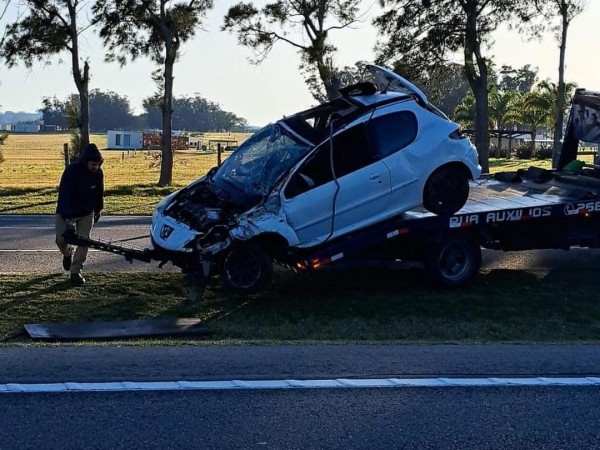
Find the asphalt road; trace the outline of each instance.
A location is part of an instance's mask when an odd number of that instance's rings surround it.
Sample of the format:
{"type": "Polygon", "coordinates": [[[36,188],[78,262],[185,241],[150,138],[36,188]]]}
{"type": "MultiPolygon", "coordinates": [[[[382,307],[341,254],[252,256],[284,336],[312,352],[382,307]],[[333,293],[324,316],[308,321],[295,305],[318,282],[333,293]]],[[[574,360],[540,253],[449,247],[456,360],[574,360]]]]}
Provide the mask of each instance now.
{"type": "MultiPolygon", "coordinates": [[[[0,215],[0,273],[53,273],[62,272],[61,257],[54,244],[54,216],[42,215],[0,215]]],[[[531,268],[552,270],[564,267],[575,268],[600,267],[600,249],[575,249],[569,250],[540,250],[509,252],[483,250],[483,267],[490,269],[514,269],[531,268]]],[[[103,216],[93,231],[93,238],[141,248],[150,247],[149,234],[150,216],[103,216]]],[[[85,271],[143,271],[178,270],[169,263],[160,270],[156,264],[135,261],[131,264],[122,256],[94,250],[90,250],[85,267],[85,271]]]]}
{"type": "MultiPolygon", "coordinates": [[[[168,449],[509,449],[600,449],[600,387],[589,387],[528,387],[274,390],[25,394],[0,394],[0,447],[4,449],[44,448],[61,449],[99,448],[168,449]]],[[[242,380],[283,378],[318,379],[341,377],[366,378],[448,376],[581,376],[600,373],[600,350],[597,346],[526,345],[408,346],[280,346],[149,348],[8,348],[0,350],[0,382],[43,383],[71,381],[242,380]]]]}
{"type": "MultiPolygon", "coordinates": [[[[0,273],[53,273],[62,272],[62,257],[55,245],[54,216],[44,215],[0,215],[0,273]]],[[[149,234],[151,217],[146,216],[105,216],[95,225],[92,235],[95,239],[143,249],[150,246],[149,234]]],[[[85,271],[118,271],[122,272],[180,270],[168,264],[159,269],[156,262],[148,263],[137,261],[127,262],[123,256],[90,249],[85,266],[85,271]]]]}
{"type": "MultiPolygon", "coordinates": [[[[600,386],[481,387],[281,390],[51,393],[30,394],[0,393],[0,449],[248,449],[252,448],[301,449],[600,449],[600,386]]],[[[163,348],[36,346],[20,348],[0,348],[0,384],[133,381],[256,380],[291,379],[485,377],[600,377],[600,345],[497,345],[365,346],[231,346],[163,348]]],[[[61,272],[60,257],[53,244],[52,216],[0,216],[0,273],[61,272]]],[[[570,251],[484,252],[484,268],[515,268],[532,267],[543,270],[598,266],[600,251],[579,249],[570,251]]],[[[103,217],[93,234],[103,240],[123,240],[148,234],[149,217],[103,217]]],[[[124,257],[91,251],[86,270],[166,270],[142,262],[126,263],[124,257]]],[[[148,244],[147,237],[131,242],[142,248],[148,244]]]]}

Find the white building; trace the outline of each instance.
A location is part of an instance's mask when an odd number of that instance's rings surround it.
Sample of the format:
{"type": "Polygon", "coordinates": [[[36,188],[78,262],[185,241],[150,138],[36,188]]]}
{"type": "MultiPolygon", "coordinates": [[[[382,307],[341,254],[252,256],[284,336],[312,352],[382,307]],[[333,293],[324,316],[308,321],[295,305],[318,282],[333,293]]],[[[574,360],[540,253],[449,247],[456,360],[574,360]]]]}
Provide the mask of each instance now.
{"type": "Polygon", "coordinates": [[[143,133],[134,131],[109,130],[107,133],[107,149],[123,149],[127,150],[136,149],[143,149],[143,133]]]}
{"type": "Polygon", "coordinates": [[[27,133],[36,133],[40,131],[40,126],[39,124],[31,123],[17,123],[12,126],[12,131],[14,132],[27,133]]]}

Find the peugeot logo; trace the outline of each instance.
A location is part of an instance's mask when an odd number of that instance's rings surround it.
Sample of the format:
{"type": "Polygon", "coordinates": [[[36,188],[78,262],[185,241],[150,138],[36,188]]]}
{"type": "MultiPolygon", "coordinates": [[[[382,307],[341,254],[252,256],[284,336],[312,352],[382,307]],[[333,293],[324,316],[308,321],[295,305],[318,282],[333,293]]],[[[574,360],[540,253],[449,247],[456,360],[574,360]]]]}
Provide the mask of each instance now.
{"type": "Polygon", "coordinates": [[[174,228],[168,225],[163,225],[161,229],[160,236],[163,240],[166,240],[170,236],[174,229],[174,228]]]}

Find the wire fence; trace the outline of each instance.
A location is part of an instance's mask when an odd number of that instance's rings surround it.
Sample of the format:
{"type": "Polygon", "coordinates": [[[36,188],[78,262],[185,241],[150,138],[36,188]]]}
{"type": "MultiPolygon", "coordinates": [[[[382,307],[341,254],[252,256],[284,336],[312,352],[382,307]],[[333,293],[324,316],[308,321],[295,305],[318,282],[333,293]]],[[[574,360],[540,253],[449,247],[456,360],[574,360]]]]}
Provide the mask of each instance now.
{"type": "MultiPolygon", "coordinates": [[[[0,148],[0,189],[31,188],[48,188],[57,187],[66,164],[65,149],[69,139],[69,135],[26,135],[11,135],[0,148]]],[[[157,184],[160,175],[161,161],[161,150],[107,150],[107,135],[92,135],[91,139],[101,150],[105,161],[103,168],[105,175],[105,186],[110,189],[119,186],[157,184]]],[[[226,148],[220,144],[218,137],[205,140],[210,145],[198,145],[192,149],[174,151],[173,174],[173,184],[184,185],[203,175],[227,157],[234,146],[226,148]]]]}

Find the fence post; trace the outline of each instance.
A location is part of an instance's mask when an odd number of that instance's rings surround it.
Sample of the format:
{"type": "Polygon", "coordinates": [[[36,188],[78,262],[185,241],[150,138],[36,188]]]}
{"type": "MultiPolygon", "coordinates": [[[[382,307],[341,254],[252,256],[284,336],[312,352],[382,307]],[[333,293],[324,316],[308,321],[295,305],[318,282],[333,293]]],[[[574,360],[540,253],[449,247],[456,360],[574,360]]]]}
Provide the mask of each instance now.
{"type": "Polygon", "coordinates": [[[64,143],[63,145],[63,149],[65,164],[65,169],[70,163],[69,147],[68,143],[64,143]]]}
{"type": "Polygon", "coordinates": [[[221,143],[218,143],[217,146],[217,165],[220,166],[221,164],[221,143]]]}

